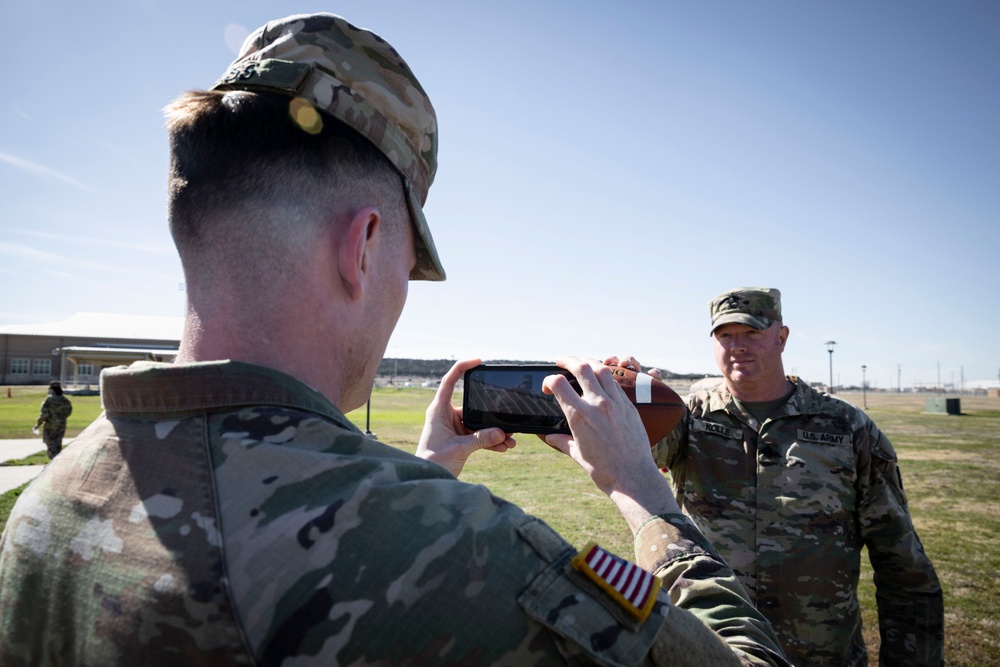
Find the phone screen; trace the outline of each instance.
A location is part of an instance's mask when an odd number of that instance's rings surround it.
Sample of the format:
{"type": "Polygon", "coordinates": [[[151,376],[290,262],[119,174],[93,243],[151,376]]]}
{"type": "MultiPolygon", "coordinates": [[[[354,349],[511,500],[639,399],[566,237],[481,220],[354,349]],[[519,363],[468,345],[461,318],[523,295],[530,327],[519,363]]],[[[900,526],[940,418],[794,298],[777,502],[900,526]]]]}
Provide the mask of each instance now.
{"type": "Polygon", "coordinates": [[[554,365],[481,365],[467,371],[464,376],[463,421],[467,428],[474,430],[490,427],[499,427],[510,433],[570,433],[567,420],[554,396],[542,392],[542,382],[548,375],[561,374],[568,378],[579,393],[578,385],[572,375],[566,370],[554,365]]]}

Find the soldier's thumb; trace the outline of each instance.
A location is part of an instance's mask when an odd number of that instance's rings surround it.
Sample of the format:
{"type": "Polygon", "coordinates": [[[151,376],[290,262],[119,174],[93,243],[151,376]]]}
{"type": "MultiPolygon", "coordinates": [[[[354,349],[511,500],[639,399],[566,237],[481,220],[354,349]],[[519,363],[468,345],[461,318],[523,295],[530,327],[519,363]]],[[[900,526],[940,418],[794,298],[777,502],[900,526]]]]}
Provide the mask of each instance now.
{"type": "Polygon", "coordinates": [[[482,449],[486,449],[504,442],[506,436],[503,430],[498,428],[491,428],[478,431],[474,433],[476,440],[477,448],[482,449]]]}

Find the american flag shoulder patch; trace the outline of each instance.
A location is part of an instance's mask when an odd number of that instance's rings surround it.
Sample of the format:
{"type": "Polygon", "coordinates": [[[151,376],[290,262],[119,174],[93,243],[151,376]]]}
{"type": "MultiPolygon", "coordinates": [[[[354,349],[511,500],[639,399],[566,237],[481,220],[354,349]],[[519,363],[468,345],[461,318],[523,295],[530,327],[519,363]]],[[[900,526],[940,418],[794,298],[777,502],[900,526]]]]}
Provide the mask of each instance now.
{"type": "Polygon", "coordinates": [[[606,551],[593,542],[589,542],[572,560],[572,566],[593,581],[631,615],[643,622],[648,617],[654,605],[661,583],[660,579],[631,562],[606,551]]]}

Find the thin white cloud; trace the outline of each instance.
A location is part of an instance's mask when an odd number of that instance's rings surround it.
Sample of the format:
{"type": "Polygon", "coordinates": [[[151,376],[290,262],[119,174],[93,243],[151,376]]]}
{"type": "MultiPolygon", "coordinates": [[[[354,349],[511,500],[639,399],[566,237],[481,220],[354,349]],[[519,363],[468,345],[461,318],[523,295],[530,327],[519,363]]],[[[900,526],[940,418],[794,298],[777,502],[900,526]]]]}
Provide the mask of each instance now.
{"type": "Polygon", "coordinates": [[[93,188],[69,176],[43,165],[8,154],[4,153],[0,153],[0,162],[5,162],[24,172],[41,177],[60,181],[87,192],[96,193],[93,188]]]}
{"type": "Polygon", "coordinates": [[[70,236],[63,234],[14,229],[5,229],[5,233],[18,234],[46,240],[96,247],[112,248],[156,254],[172,255],[175,251],[174,246],[168,243],[158,245],[140,244],[114,240],[82,236],[70,236]]]}
{"type": "Polygon", "coordinates": [[[0,254],[11,255],[32,261],[46,262],[59,261],[64,260],[61,256],[28,246],[6,243],[0,243],[0,254]]]}
{"type": "Polygon", "coordinates": [[[161,272],[82,260],[45,251],[29,246],[7,243],[0,243],[0,255],[7,255],[51,267],[55,266],[72,269],[119,274],[142,275],[154,277],[163,280],[175,281],[176,277],[161,272]]]}
{"type": "Polygon", "coordinates": [[[122,150],[112,143],[98,139],[93,139],[95,143],[114,155],[122,158],[136,164],[145,164],[133,155],[122,150]]]}
{"type": "Polygon", "coordinates": [[[61,279],[78,281],[82,280],[86,280],[84,276],[83,279],[80,275],[58,270],[47,266],[42,265],[38,267],[38,271],[61,279]]]}

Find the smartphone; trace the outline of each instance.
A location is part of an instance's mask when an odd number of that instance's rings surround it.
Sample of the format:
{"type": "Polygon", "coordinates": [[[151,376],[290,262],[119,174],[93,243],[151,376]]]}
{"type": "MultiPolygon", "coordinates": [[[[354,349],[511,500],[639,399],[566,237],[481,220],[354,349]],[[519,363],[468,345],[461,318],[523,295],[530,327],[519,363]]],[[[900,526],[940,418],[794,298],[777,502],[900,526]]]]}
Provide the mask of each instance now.
{"type": "Polygon", "coordinates": [[[553,364],[523,365],[506,365],[484,364],[466,371],[464,375],[463,420],[466,427],[473,430],[497,426],[508,433],[530,433],[535,434],[570,433],[567,420],[554,396],[542,392],[542,382],[549,375],[560,374],[568,378],[577,393],[582,393],[578,384],[570,372],[553,364]]]}

